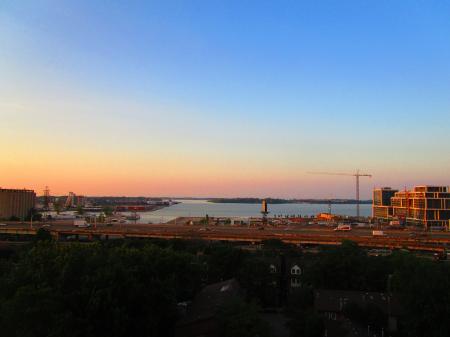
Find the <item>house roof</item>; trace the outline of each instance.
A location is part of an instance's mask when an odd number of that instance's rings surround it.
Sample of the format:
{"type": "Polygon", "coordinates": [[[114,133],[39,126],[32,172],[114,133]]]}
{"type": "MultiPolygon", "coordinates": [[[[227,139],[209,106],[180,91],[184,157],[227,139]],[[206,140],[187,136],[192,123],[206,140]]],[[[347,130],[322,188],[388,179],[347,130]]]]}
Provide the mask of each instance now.
{"type": "Polygon", "coordinates": [[[234,279],[230,279],[225,281],[209,285],[203,288],[196,296],[193,301],[191,306],[188,311],[187,315],[179,322],[179,325],[187,324],[192,322],[206,319],[214,317],[220,307],[231,298],[238,296],[242,292],[238,282],[234,279]]]}
{"type": "Polygon", "coordinates": [[[397,297],[392,294],[388,294],[380,292],[347,291],[337,290],[322,290],[324,289],[315,291],[315,301],[314,306],[318,311],[333,312],[341,312],[347,303],[352,302],[357,304],[360,306],[371,304],[375,305],[386,314],[390,314],[394,316],[401,315],[402,309],[397,297]]]}

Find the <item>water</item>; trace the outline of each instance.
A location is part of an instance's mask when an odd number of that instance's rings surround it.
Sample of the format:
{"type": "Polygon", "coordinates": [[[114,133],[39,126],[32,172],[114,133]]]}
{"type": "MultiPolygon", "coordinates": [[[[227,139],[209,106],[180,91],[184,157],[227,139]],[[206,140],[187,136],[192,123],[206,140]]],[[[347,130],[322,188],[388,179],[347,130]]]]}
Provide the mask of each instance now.
{"type": "MultiPolygon", "coordinates": [[[[181,203],[152,212],[139,212],[141,218],[137,223],[163,223],[172,220],[177,217],[204,216],[207,214],[212,217],[250,217],[261,216],[260,212],[261,208],[261,204],[225,203],[211,203],[206,200],[175,200],[181,203]]],[[[309,216],[324,212],[328,212],[328,204],[269,204],[270,215],[296,215],[309,216]]],[[[356,205],[352,204],[341,204],[337,205],[332,205],[332,213],[335,214],[355,216],[356,212],[356,205]]],[[[371,204],[361,204],[359,213],[363,216],[371,216],[371,204]]]]}

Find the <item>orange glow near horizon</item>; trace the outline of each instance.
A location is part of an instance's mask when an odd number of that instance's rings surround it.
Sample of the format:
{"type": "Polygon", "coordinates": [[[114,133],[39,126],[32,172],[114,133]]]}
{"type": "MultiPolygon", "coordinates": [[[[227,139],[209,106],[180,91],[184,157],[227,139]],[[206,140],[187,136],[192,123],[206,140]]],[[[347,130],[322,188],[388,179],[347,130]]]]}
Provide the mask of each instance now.
{"type": "MultiPolygon", "coordinates": [[[[30,138],[23,137],[14,144],[1,149],[3,155],[0,159],[0,186],[6,188],[25,188],[34,189],[40,196],[45,186],[49,186],[53,195],[66,195],[70,190],[80,195],[101,196],[99,195],[198,197],[263,197],[296,198],[354,198],[354,177],[318,176],[305,173],[318,170],[320,163],[302,163],[296,158],[292,159],[277,155],[271,159],[256,151],[247,155],[245,146],[233,152],[220,153],[211,151],[203,145],[190,145],[186,146],[169,144],[155,152],[144,145],[140,148],[131,146],[129,150],[117,150],[115,146],[84,145],[76,146],[71,142],[67,148],[64,141],[41,139],[35,134],[30,138]]],[[[418,165],[413,171],[398,164],[395,169],[381,168],[366,170],[374,175],[373,179],[361,178],[361,198],[371,198],[372,187],[389,186],[400,188],[423,184],[446,184],[446,169],[435,169],[433,179],[428,178],[428,168],[418,165]]],[[[337,172],[353,172],[345,166],[341,160],[334,163],[341,169],[337,172]]],[[[2,134],[0,140],[4,146],[9,138],[2,134]]],[[[323,158],[317,157],[317,162],[323,158]]],[[[330,163],[324,162],[329,167],[330,163]]]]}
{"type": "MultiPolygon", "coordinates": [[[[104,195],[119,196],[226,197],[263,197],[296,198],[354,198],[354,179],[350,177],[330,177],[312,176],[305,173],[295,174],[291,172],[270,171],[264,172],[259,171],[251,172],[250,167],[238,173],[223,168],[201,166],[202,169],[187,165],[183,168],[181,163],[174,163],[164,166],[153,163],[134,165],[129,165],[114,161],[105,161],[95,164],[90,164],[88,159],[85,165],[75,165],[68,170],[66,164],[75,164],[67,160],[62,163],[56,162],[51,165],[27,163],[5,166],[3,162],[0,170],[1,178],[1,188],[25,188],[34,189],[40,196],[45,186],[49,186],[53,195],[66,195],[70,190],[80,195],[100,196],[104,195]]],[[[384,178],[362,179],[361,184],[361,198],[370,198],[372,187],[385,185],[401,188],[394,177],[385,176],[384,178]]],[[[404,185],[424,184],[413,177],[403,177],[403,181],[408,181],[404,185]]],[[[440,183],[438,178],[425,184],[440,183]]]]}

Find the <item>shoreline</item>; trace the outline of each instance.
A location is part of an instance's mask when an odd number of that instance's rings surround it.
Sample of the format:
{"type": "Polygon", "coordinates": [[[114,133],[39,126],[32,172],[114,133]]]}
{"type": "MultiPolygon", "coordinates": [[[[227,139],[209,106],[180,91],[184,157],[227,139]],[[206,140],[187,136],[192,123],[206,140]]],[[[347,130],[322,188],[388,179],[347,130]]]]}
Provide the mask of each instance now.
{"type": "MultiPolygon", "coordinates": [[[[357,201],[353,199],[297,199],[273,199],[269,198],[265,199],[253,198],[214,198],[210,199],[206,199],[207,202],[212,203],[237,204],[261,204],[263,200],[266,200],[268,204],[316,204],[320,205],[325,204],[330,204],[353,205],[357,204],[357,201]]],[[[359,204],[372,204],[372,200],[360,200],[359,204]]]]}

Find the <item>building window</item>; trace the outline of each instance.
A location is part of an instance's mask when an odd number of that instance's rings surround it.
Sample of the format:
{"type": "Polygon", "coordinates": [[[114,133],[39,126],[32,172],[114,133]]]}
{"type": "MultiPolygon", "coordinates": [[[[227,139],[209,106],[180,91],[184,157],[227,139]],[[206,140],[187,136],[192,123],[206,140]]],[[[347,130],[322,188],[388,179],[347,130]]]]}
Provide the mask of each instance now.
{"type": "Polygon", "coordinates": [[[300,280],[296,278],[292,278],[291,281],[291,287],[300,287],[301,285],[300,280]]]}
{"type": "Polygon", "coordinates": [[[294,265],[291,269],[291,274],[294,275],[301,275],[301,269],[298,265],[294,265]]]}
{"type": "Polygon", "coordinates": [[[272,274],[277,272],[277,269],[275,265],[271,264],[270,267],[270,273],[272,273],[272,274]]]}

